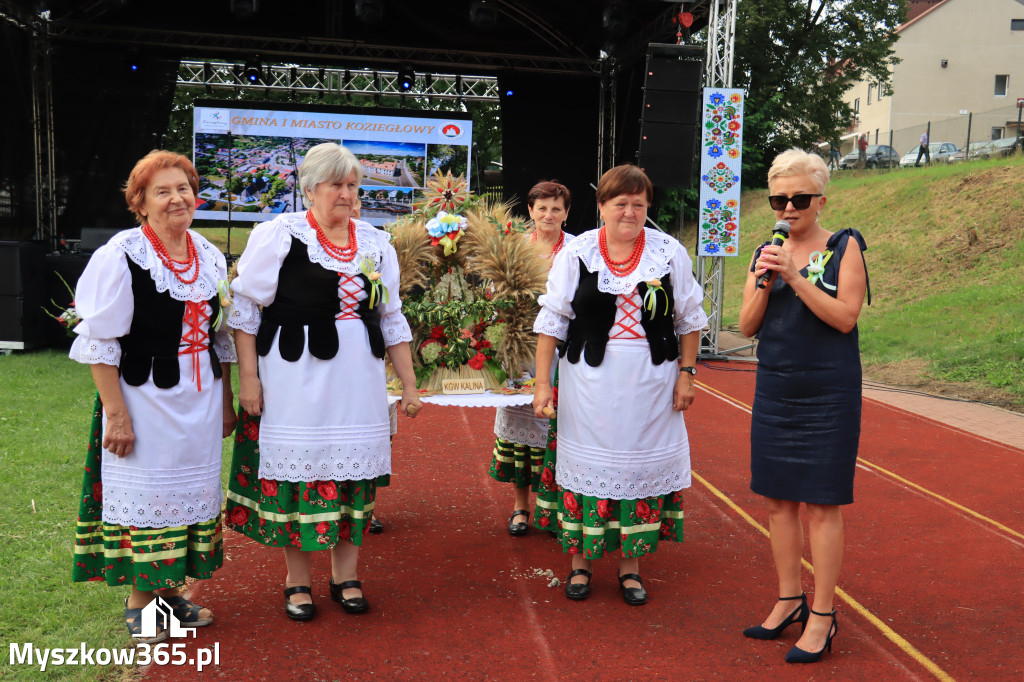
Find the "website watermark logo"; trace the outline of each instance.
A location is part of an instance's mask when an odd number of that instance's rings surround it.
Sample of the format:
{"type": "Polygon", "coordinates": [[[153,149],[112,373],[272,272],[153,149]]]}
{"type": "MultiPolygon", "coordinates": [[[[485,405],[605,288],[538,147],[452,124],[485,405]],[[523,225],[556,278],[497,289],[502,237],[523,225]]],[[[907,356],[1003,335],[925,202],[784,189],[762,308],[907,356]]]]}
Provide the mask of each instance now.
{"type": "Polygon", "coordinates": [[[178,618],[174,615],[173,610],[158,594],[153,600],[142,609],[141,617],[141,633],[131,635],[133,638],[150,639],[157,637],[161,629],[167,631],[169,637],[196,637],[196,628],[183,628],[178,618]]]}

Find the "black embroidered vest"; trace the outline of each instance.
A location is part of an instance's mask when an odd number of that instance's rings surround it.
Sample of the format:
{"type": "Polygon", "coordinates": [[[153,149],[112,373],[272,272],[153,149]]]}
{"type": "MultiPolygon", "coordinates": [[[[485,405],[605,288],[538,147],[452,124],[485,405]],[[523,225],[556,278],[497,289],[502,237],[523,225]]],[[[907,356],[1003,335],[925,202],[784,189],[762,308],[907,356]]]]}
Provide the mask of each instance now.
{"type": "MultiPolygon", "coordinates": [[[[560,347],[560,355],[566,357],[570,363],[576,364],[582,354],[587,364],[593,367],[599,366],[603,361],[610,332],[615,322],[617,295],[598,291],[598,272],[590,273],[581,260],[579,283],[571,305],[576,316],[569,324],[566,343],[560,347]]],[[[649,345],[653,364],[658,365],[667,360],[676,360],[679,355],[679,343],[674,331],[673,312],[673,290],[669,273],[661,277],[661,286],[665,293],[655,292],[657,302],[652,320],[650,311],[642,310],[641,323],[649,345]]],[[[642,281],[637,288],[642,301],[649,287],[642,281]]]]}
{"type": "MultiPolygon", "coordinates": [[[[259,355],[265,356],[269,353],[275,336],[280,329],[279,348],[283,360],[294,362],[300,358],[306,343],[304,326],[308,328],[308,350],[317,359],[328,360],[334,358],[339,350],[339,341],[334,321],[339,312],[339,273],[324,268],[309,260],[307,246],[293,236],[289,252],[281,266],[275,301],[264,309],[261,324],[256,337],[256,348],[259,355]]],[[[364,323],[374,357],[384,359],[385,349],[380,323],[379,305],[371,310],[368,297],[360,301],[355,311],[364,323]]],[[[361,272],[358,276],[365,292],[369,287],[369,280],[361,272]]]]}
{"type": "MultiPolygon", "coordinates": [[[[146,383],[152,375],[154,385],[163,389],[174,387],[179,383],[180,377],[178,355],[186,303],[175,299],[167,292],[159,293],[149,273],[128,258],[127,262],[131,276],[134,301],[134,313],[129,333],[119,339],[122,353],[119,370],[126,383],[132,386],[140,386],[146,383]]],[[[218,380],[223,375],[220,362],[210,337],[208,344],[213,374],[218,380]]],[[[211,307],[211,327],[220,309],[219,297],[215,295],[208,302],[211,307]]],[[[207,331],[212,337],[212,330],[208,327],[207,331]]]]}

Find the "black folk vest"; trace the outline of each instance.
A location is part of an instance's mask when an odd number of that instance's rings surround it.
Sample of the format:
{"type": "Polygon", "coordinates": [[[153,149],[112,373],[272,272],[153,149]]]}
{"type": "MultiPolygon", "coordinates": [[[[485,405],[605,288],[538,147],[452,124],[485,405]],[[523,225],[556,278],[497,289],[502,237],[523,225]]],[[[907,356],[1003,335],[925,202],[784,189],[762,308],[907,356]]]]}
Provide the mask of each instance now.
{"type": "MultiPolygon", "coordinates": [[[[617,295],[598,291],[598,272],[590,273],[581,259],[579,266],[580,274],[579,283],[571,305],[576,316],[570,321],[566,343],[561,346],[560,355],[566,357],[570,363],[576,364],[582,354],[587,364],[593,367],[599,366],[603,361],[610,332],[615,322],[617,295]]],[[[679,343],[674,331],[673,310],[673,291],[670,273],[661,277],[661,284],[664,294],[658,293],[653,320],[650,312],[642,309],[641,325],[646,335],[653,364],[658,365],[667,360],[676,360],[679,356],[679,343]],[[665,296],[667,296],[667,313],[665,306],[665,296]]],[[[642,301],[649,285],[642,281],[637,288],[642,301]]]]}
{"type": "MultiPolygon", "coordinates": [[[[119,339],[121,350],[120,374],[128,385],[140,386],[146,383],[152,375],[154,385],[162,389],[172,388],[179,383],[180,377],[178,353],[186,304],[171,297],[169,292],[158,292],[149,272],[138,265],[129,258],[127,262],[131,276],[134,301],[134,312],[130,332],[119,339]]],[[[218,379],[222,377],[222,368],[212,341],[212,329],[208,327],[208,346],[213,374],[218,379]]],[[[219,296],[215,295],[208,302],[211,308],[210,322],[216,319],[220,310],[219,296]]]]}
{"type": "MultiPolygon", "coordinates": [[[[256,348],[259,356],[266,356],[270,351],[275,336],[280,330],[279,347],[281,358],[294,363],[300,358],[306,345],[305,328],[308,328],[308,350],[317,359],[326,360],[334,358],[340,349],[335,320],[339,312],[339,273],[324,268],[309,260],[307,246],[292,235],[291,247],[281,266],[275,301],[263,310],[262,320],[256,338],[256,348]]],[[[360,301],[355,311],[366,326],[372,353],[379,359],[384,359],[385,348],[380,322],[379,306],[370,310],[368,297],[360,301]]],[[[365,292],[369,290],[370,282],[361,272],[358,276],[365,292]]]]}

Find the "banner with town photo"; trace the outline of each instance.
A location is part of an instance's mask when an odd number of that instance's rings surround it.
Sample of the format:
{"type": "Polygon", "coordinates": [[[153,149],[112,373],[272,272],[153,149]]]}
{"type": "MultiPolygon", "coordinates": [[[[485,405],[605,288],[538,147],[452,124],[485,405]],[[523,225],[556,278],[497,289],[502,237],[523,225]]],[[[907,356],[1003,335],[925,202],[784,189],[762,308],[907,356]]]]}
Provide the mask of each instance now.
{"type": "Polygon", "coordinates": [[[248,223],[266,221],[283,212],[304,210],[297,174],[307,150],[320,143],[331,142],[344,145],[356,155],[362,165],[363,179],[360,188],[362,219],[379,226],[412,211],[428,179],[436,171],[469,177],[472,121],[460,114],[400,110],[259,104],[257,108],[239,108],[239,102],[202,102],[195,104],[193,159],[200,178],[195,218],[248,223]]]}

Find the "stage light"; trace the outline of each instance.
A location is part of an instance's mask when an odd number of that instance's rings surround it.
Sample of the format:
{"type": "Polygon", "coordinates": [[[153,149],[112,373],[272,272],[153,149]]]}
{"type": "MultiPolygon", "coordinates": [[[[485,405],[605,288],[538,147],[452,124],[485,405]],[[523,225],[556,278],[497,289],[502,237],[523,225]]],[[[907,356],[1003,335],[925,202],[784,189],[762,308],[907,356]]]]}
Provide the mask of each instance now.
{"type": "Polygon", "coordinates": [[[602,25],[606,32],[613,36],[620,36],[626,33],[628,28],[629,18],[624,8],[615,0],[608,0],[602,14],[602,25]]]}
{"type": "Polygon", "coordinates": [[[260,82],[263,76],[262,71],[262,67],[258,59],[253,59],[246,62],[243,72],[243,79],[250,84],[255,84],[260,82]]]}
{"type": "Polygon", "coordinates": [[[470,3],[469,14],[470,23],[477,28],[487,30],[492,29],[497,25],[498,19],[498,12],[496,8],[488,3],[487,0],[474,0],[470,3]]]}
{"type": "Polygon", "coordinates": [[[407,92],[411,90],[415,84],[416,80],[416,76],[414,70],[410,67],[404,66],[399,69],[397,82],[400,90],[404,92],[407,92]]]}
{"type": "Polygon", "coordinates": [[[505,91],[505,95],[506,97],[510,97],[514,96],[514,90],[510,88],[505,91]]]}
{"type": "Polygon", "coordinates": [[[238,19],[247,19],[252,17],[258,10],[259,0],[230,0],[230,10],[238,19]]]}
{"type": "Polygon", "coordinates": [[[384,17],[384,4],[383,0],[356,0],[355,5],[355,16],[363,22],[369,24],[376,24],[381,23],[384,17]]]}

